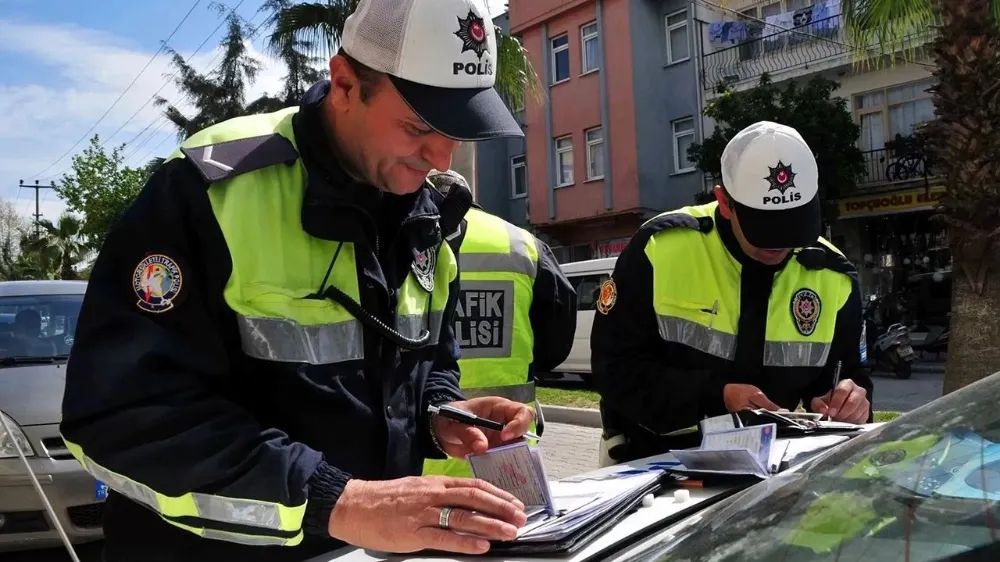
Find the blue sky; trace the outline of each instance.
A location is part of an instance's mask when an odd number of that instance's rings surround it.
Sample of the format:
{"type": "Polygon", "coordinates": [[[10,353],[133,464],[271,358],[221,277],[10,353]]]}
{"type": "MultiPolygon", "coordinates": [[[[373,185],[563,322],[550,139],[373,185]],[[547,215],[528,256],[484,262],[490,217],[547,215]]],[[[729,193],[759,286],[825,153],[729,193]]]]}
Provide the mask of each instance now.
{"type": "MultiPolygon", "coordinates": [[[[191,0],[0,0],[0,196],[16,205],[18,212],[26,216],[34,212],[34,189],[18,189],[20,178],[30,185],[37,179],[46,186],[69,168],[71,155],[83,149],[93,134],[99,134],[107,149],[129,142],[124,152],[130,165],[137,165],[172,151],[178,142],[174,131],[149,100],[155,92],[171,101],[182,99],[167,78],[171,71],[166,54],[161,52],[113,107],[111,107],[196,2],[191,0]],[[93,125],[95,129],[73,147],[93,125]]],[[[201,0],[168,43],[186,58],[208,37],[206,45],[191,60],[198,69],[210,68],[225,28],[211,35],[221,21],[209,0],[201,0]]],[[[278,90],[284,70],[262,54],[262,39],[254,40],[255,53],[265,65],[248,98],[278,90]]],[[[237,12],[256,25],[265,18],[257,12],[262,0],[223,0],[228,7],[239,5],[237,12]]],[[[47,218],[55,220],[65,207],[50,190],[42,190],[41,213],[47,218]]],[[[507,0],[486,0],[492,15],[502,13],[507,0]]]]}

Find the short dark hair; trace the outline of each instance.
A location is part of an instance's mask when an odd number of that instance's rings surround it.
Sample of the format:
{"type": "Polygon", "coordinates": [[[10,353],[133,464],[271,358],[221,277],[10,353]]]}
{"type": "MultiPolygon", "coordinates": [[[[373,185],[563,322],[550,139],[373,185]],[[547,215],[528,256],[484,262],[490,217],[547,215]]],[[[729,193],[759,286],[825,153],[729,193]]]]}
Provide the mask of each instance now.
{"type": "Polygon", "coordinates": [[[367,103],[373,92],[378,86],[384,74],[367,66],[351,56],[341,47],[337,54],[346,60],[358,78],[361,85],[360,96],[362,103],[367,103]]]}

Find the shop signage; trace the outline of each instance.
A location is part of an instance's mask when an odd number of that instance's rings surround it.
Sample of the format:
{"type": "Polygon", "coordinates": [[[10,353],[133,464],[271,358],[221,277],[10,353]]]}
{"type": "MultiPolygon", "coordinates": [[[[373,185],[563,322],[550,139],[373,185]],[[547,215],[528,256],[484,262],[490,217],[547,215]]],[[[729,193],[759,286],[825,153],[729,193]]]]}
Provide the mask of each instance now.
{"type": "Polygon", "coordinates": [[[839,218],[853,218],[932,209],[943,196],[946,190],[941,186],[936,186],[928,189],[922,188],[893,192],[846,198],[838,200],[839,218]]]}
{"type": "Polygon", "coordinates": [[[617,238],[619,239],[608,240],[596,243],[596,258],[601,258],[616,257],[622,252],[629,242],[630,238],[617,238]]]}

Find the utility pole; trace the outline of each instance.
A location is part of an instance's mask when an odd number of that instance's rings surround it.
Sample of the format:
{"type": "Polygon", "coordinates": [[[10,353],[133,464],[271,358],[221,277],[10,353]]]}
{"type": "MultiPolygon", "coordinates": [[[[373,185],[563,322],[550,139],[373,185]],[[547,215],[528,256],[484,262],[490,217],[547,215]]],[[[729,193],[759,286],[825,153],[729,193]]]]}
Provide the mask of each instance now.
{"type": "Polygon", "coordinates": [[[26,185],[23,180],[19,180],[19,187],[33,189],[35,190],[35,211],[34,215],[35,219],[35,234],[36,238],[40,236],[40,220],[41,216],[40,211],[40,203],[39,194],[41,189],[54,189],[55,187],[54,181],[48,186],[40,185],[39,180],[35,180],[35,185],[26,185]]]}

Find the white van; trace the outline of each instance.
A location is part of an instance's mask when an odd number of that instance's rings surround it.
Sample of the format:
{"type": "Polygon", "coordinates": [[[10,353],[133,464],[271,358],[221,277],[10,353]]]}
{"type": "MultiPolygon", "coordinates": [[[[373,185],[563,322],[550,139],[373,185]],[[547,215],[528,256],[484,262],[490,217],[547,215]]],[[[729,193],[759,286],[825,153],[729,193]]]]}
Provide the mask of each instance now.
{"type": "Polygon", "coordinates": [[[577,326],[571,351],[567,359],[552,371],[555,373],[570,373],[579,375],[588,385],[591,381],[590,338],[596,303],[602,283],[611,277],[617,258],[613,257],[561,264],[561,269],[576,290],[578,302],[577,326]]]}

